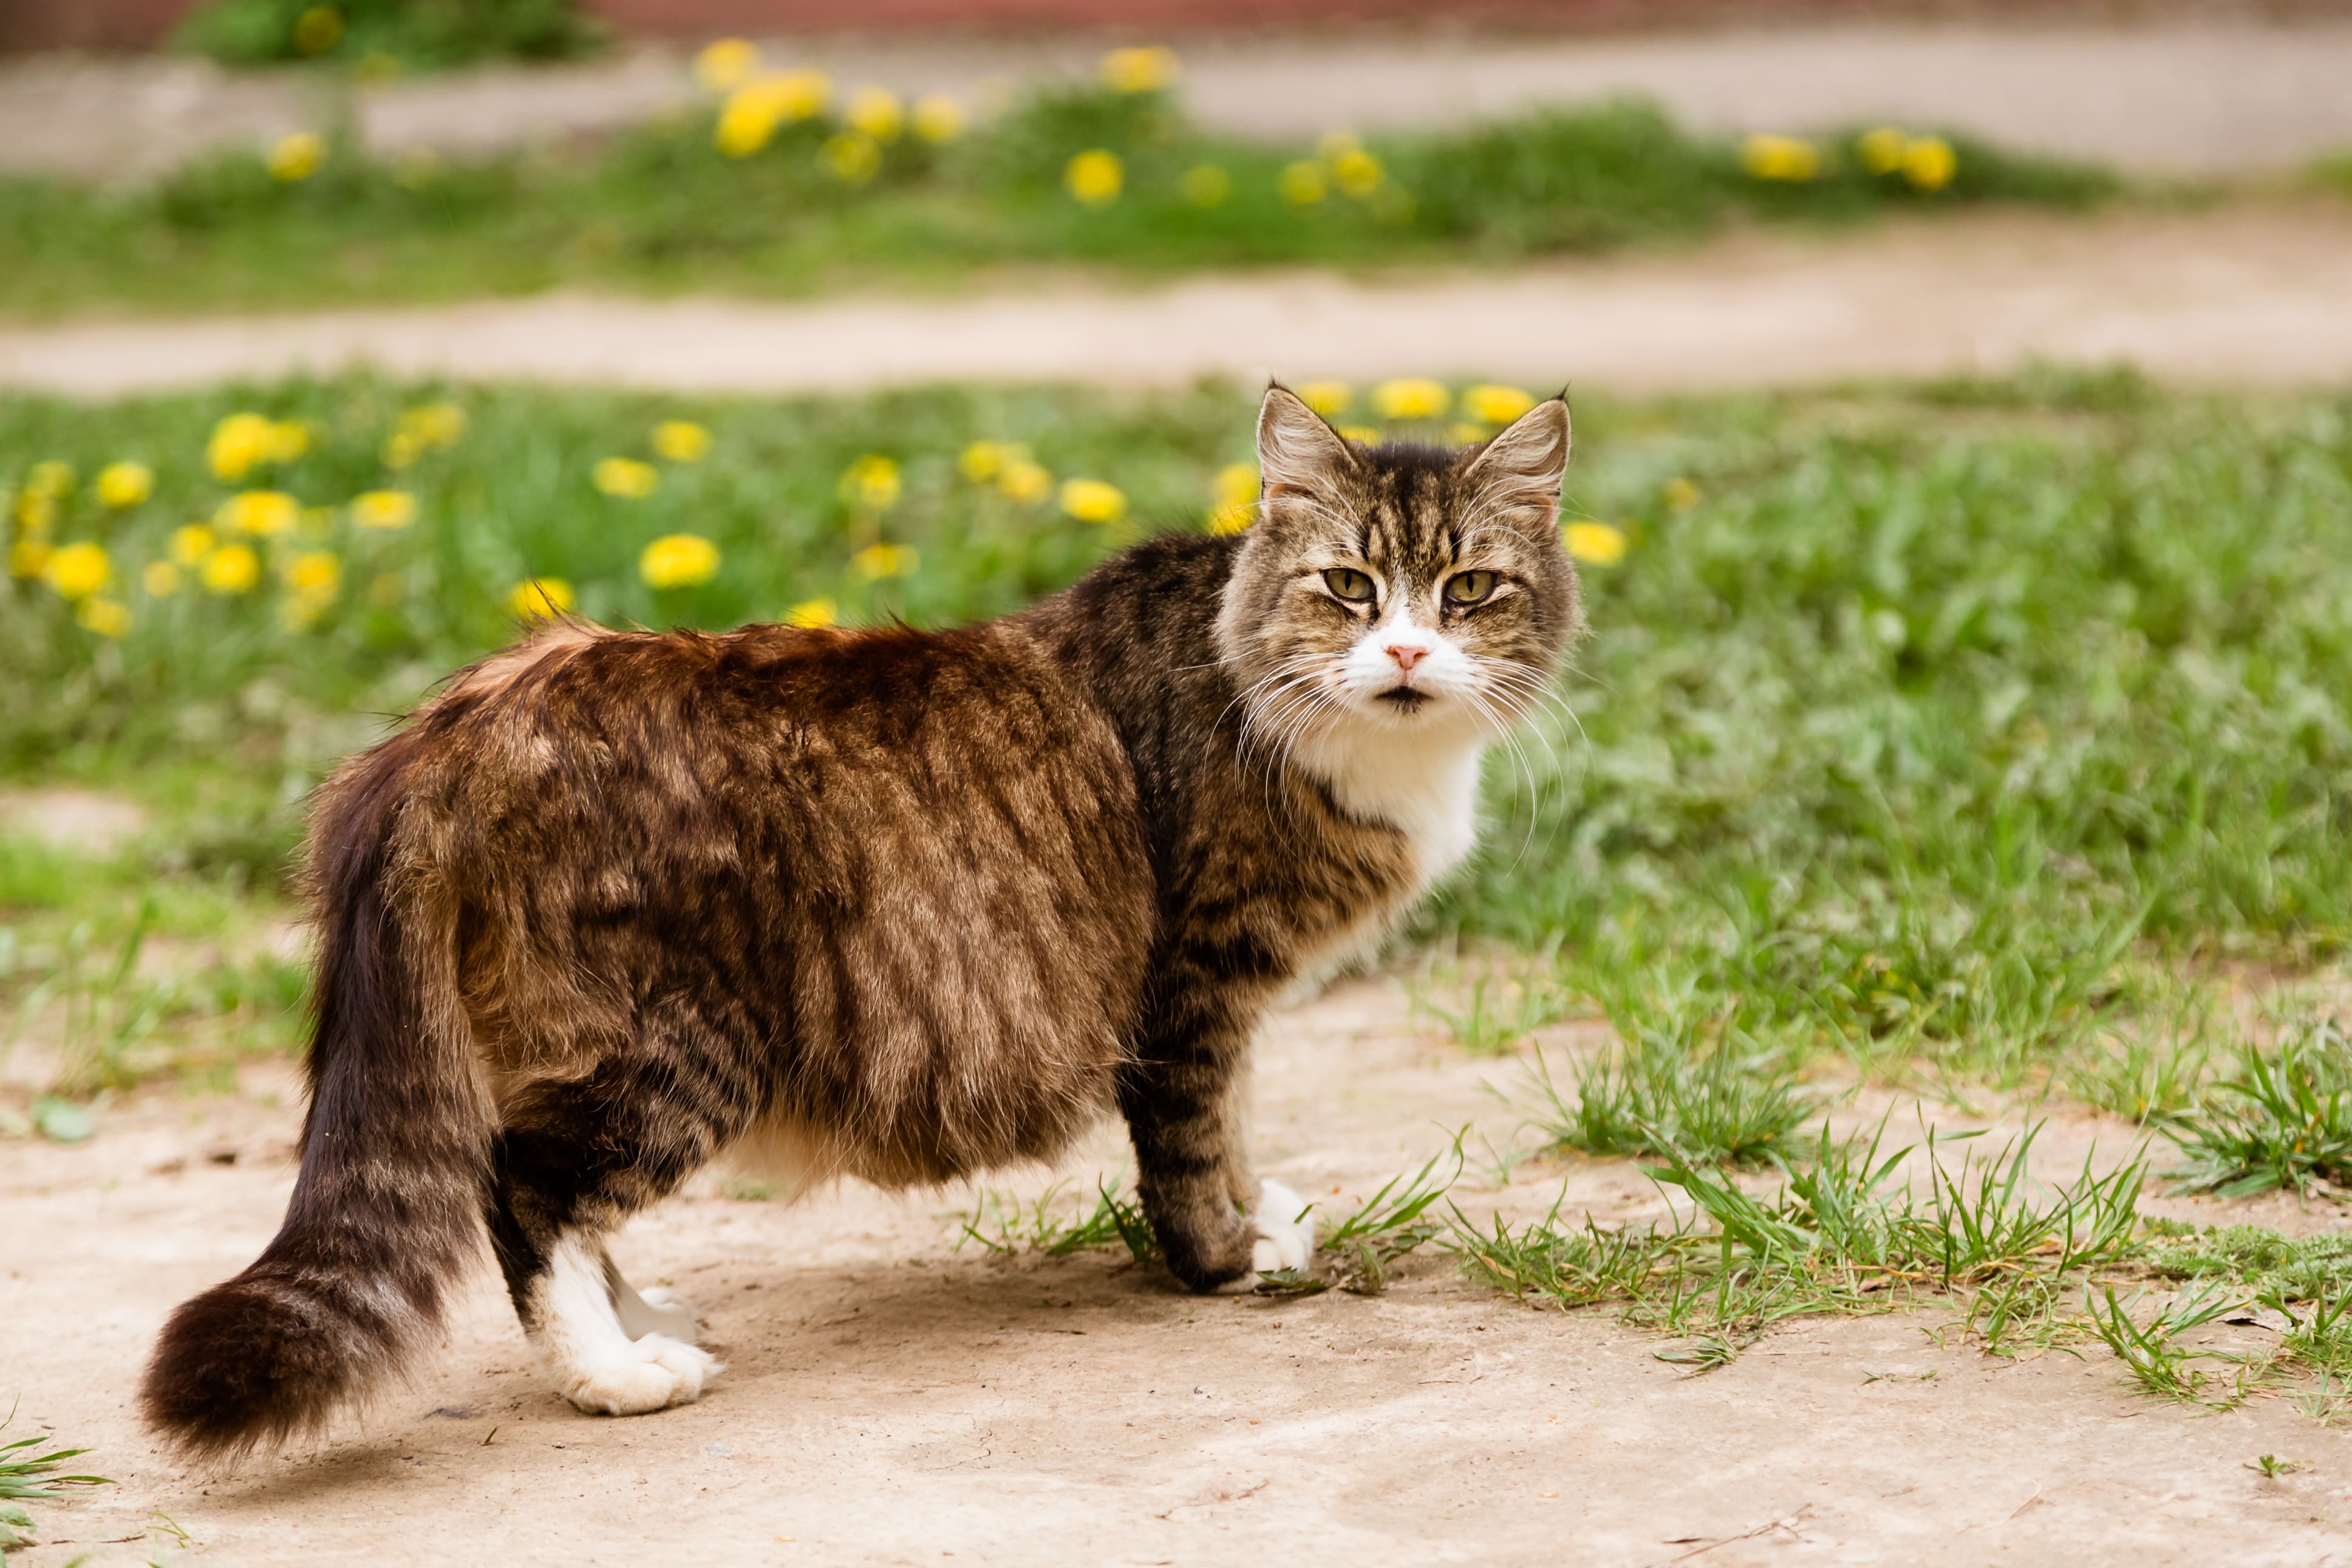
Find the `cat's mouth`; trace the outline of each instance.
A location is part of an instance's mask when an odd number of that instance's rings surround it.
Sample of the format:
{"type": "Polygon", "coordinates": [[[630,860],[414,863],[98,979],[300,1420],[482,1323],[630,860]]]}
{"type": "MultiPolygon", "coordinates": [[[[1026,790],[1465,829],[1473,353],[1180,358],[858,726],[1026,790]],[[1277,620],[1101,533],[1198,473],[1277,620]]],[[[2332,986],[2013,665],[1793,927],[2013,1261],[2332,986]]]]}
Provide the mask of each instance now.
{"type": "Polygon", "coordinates": [[[1417,712],[1430,699],[1426,692],[1406,686],[1400,685],[1379,693],[1377,700],[1408,714],[1417,712]]]}

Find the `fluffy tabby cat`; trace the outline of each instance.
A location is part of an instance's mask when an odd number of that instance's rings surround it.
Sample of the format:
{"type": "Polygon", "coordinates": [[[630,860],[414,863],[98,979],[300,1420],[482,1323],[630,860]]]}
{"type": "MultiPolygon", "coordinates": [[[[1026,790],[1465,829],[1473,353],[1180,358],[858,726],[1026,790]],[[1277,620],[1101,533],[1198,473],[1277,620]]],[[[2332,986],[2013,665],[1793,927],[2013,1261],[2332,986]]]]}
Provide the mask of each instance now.
{"type": "Polygon", "coordinates": [[[1250,1177],[1236,1101],[1252,1031],[1276,993],[1362,950],[1471,847],[1481,750],[1541,700],[1580,622],[1578,588],[1555,519],[1570,434],[1565,403],[1547,400],[1480,448],[1356,446],[1277,385],[1261,407],[1262,521],[1239,538],[1166,535],[1138,546],[1036,607],[999,621],[939,632],[749,627],[723,637],[554,625],[458,675],[398,733],[347,764],[321,789],[306,853],[320,936],[301,1167],[283,1228],[255,1264],[173,1313],[145,1377],[146,1415],[184,1449],[218,1458],[310,1430],[438,1335],[444,1297],[487,1233],[528,1336],[563,1394],[583,1411],[639,1413],[697,1398],[719,1364],[697,1346],[693,1314],[623,1279],[603,1238],[723,1152],[791,1158],[807,1176],[927,1185],[1055,1155],[1112,1109],[1131,1131],[1141,1200],[1176,1279],[1200,1291],[1309,1259],[1313,1233],[1297,1197],[1250,1177]]]}

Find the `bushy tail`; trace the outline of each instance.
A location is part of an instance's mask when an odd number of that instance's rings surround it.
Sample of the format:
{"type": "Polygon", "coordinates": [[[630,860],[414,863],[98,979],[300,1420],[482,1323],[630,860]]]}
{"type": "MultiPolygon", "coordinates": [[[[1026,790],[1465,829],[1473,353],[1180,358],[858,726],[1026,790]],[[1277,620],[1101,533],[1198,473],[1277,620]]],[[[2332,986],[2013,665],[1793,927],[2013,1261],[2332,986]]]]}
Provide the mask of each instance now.
{"type": "Polygon", "coordinates": [[[185,1452],[218,1459],[315,1430],[340,1408],[360,1397],[439,1328],[445,1287],[478,1250],[492,1129],[454,985],[454,932],[425,912],[413,887],[395,896],[391,829],[415,737],[412,730],[351,763],[322,790],[307,858],[320,925],[309,1103],[299,1177],[282,1228],[258,1259],[236,1277],[182,1304],[167,1321],[147,1371],[141,1401],[148,1422],[185,1452]]]}

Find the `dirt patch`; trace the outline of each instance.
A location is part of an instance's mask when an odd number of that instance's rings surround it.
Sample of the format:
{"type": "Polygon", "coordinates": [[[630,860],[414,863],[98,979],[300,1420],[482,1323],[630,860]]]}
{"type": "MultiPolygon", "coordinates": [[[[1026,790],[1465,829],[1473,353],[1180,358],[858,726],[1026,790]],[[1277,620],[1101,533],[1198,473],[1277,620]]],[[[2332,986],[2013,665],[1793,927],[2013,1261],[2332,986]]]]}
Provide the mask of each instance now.
{"type": "MultiPolygon", "coordinates": [[[[121,1484],[42,1514],[49,1540],[26,1564],[142,1563],[157,1510],[221,1561],[857,1563],[1244,1563],[1295,1550],[1343,1561],[1668,1563],[1707,1546],[1703,1564],[1866,1560],[2308,1563],[2352,1547],[2352,1458],[2343,1439],[2274,1400],[2202,1417],[2135,1397],[2102,1350],[2008,1364],[1934,1342],[1944,1310],[1785,1325],[1729,1368],[1696,1379],[1653,1357],[1659,1342],[1596,1313],[1542,1312],[1472,1290],[1432,1260],[1377,1299],[1198,1300],[1108,1254],[997,1261],[949,1245],[959,1194],[896,1198],[853,1187],[796,1206],[730,1200],[715,1178],[633,1226],[615,1251],[634,1279],[667,1280],[698,1302],[729,1369],[699,1405],[627,1421],[582,1417],[545,1391],[487,1266],[417,1378],[315,1447],[208,1477],[160,1458],[130,1415],[134,1370],[168,1308],[248,1261],[276,1227],[288,1189],[296,1113],[290,1074],[271,1068],[235,1098],[141,1097],[81,1148],[0,1144],[0,1202],[9,1217],[0,1318],[10,1325],[5,1392],[23,1391],[22,1427],[98,1447],[89,1462],[121,1484]],[[2264,1452],[2310,1466],[2273,1481],[2244,1467],[2264,1452]]],[[[1484,1089],[1511,1070],[1412,1033],[1393,981],[1354,982],[1268,1026],[1255,1087],[1261,1169],[1339,1208],[1429,1153],[1466,1121],[1502,1142],[1517,1119],[1484,1089]]],[[[1656,1210],[1655,1190],[1625,1163],[1519,1168],[1508,1188],[1465,1191],[1465,1206],[1539,1214],[1567,1184],[1567,1206],[1616,1218],[1656,1210]]],[[[2098,1138],[2119,1153],[2128,1130],[2084,1118],[2046,1134],[2053,1174],[2098,1138]]],[[[1069,1166],[1083,1184],[1119,1165],[1119,1141],[1107,1131],[1069,1166]]],[[[2291,1204],[2227,1212],[2293,1222],[2291,1204]]],[[[2168,1202],[2167,1211],[2215,1218],[2219,1205],[2168,1202]]]]}
{"type": "Polygon", "coordinates": [[[141,835],[148,826],[147,813],[134,802],[93,791],[61,787],[35,790],[0,791],[0,836],[27,839],[85,858],[103,858],[141,835]]]}

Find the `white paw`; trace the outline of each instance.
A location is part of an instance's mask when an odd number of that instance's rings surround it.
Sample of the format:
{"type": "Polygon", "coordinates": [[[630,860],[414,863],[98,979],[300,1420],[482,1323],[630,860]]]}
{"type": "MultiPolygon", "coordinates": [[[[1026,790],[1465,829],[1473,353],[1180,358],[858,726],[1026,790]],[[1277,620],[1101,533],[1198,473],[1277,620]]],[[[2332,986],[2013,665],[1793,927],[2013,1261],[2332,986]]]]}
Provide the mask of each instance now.
{"type": "Polygon", "coordinates": [[[562,1391],[583,1412],[616,1415],[643,1414],[698,1399],[707,1379],[723,1369],[722,1363],[698,1348],[659,1334],[648,1334],[629,1343],[623,1353],[609,1361],[570,1373],[562,1391]]]}
{"type": "Polygon", "coordinates": [[[700,1330],[698,1313],[691,1306],[663,1287],[651,1287],[639,1293],[636,1310],[632,1311],[625,1301],[621,1312],[625,1329],[634,1336],[656,1334],[691,1345],[698,1344],[700,1330]]]}
{"type": "Polygon", "coordinates": [[[1253,1269],[1258,1272],[1305,1268],[1315,1251],[1314,1220],[1305,1201],[1281,1184],[1269,1180],[1264,1182],[1254,1222],[1259,1235],[1253,1247],[1253,1269]]]}

